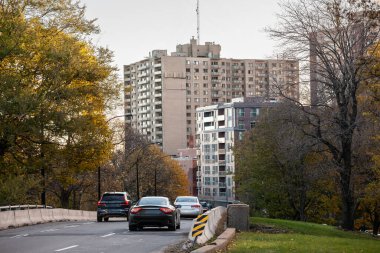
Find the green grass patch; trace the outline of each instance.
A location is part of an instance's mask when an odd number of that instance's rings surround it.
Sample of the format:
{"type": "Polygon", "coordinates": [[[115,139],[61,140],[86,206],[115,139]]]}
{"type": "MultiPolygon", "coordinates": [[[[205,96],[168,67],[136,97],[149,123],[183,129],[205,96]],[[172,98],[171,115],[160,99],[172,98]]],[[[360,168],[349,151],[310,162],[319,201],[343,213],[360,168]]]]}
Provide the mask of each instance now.
{"type": "Polygon", "coordinates": [[[258,252],[262,253],[285,252],[319,252],[323,253],[328,252],[356,253],[360,252],[367,253],[373,252],[380,253],[380,238],[374,238],[370,235],[357,232],[351,232],[343,231],[331,226],[317,224],[313,223],[292,221],[276,219],[260,218],[251,218],[251,223],[277,228],[281,230],[287,230],[287,233],[276,233],[272,234],[258,231],[256,232],[243,232],[238,234],[236,240],[227,252],[250,253],[258,252]]]}

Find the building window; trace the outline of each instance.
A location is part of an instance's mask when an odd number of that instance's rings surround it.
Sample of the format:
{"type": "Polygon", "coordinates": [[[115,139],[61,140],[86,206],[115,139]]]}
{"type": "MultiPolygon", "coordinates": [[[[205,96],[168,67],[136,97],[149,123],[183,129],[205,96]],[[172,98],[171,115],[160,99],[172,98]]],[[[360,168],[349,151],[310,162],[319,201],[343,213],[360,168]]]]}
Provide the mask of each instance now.
{"type": "Polygon", "coordinates": [[[195,66],[196,65],[199,65],[199,61],[194,61],[195,66]]]}
{"type": "Polygon", "coordinates": [[[189,65],[190,65],[190,60],[186,60],[186,64],[189,65]]]}
{"type": "Polygon", "coordinates": [[[210,175],[210,166],[205,166],[204,169],[204,173],[208,175],[209,173],[210,175]]]}
{"type": "Polygon", "coordinates": [[[218,174],[218,166],[213,166],[212,169],[212,174],[218,174]]]}
{"type": "Polygon", "coordinates": [[[238,124],[238,129],[245,129],[245,126],[244,121],[239,121],[238,124]]]}
{"type": "Polygon", "coordinates": [[[210,185],[211,184],[210,179],[210,177],[204,177],[205,186],[206,185],[210,185]]]}
{"type": "Polygon", "coordinates": [[[252,108],[250,113],[251,115],[249,116],[254,117],[255,117],[259,115],[259,108],[252,108]]]}
{"type": "Polygon", "coordinates": [[[199,80],[199,76],[195,75],[194,76],[194,80],[199,80]]]}
{"type": "Polygon", "coordinates": [[[208,73],[208,69],[203,69],[203,73],[208,73]]]}
{"type": "Polygon", "coordinates": [[[251,129],[255,127],[256,123],[256,121],[251,121],[250,124],[251,129]]]}
{"type": "Polygon", "coordinates": [[[208,66],[208,61],[203,61],[203,64],[204,66],[208,66]]]}
{"type": "Polygon", "coordinates": [[[190,70],[190,68],[186,68],[186,72],[188,73],[192,72],[190,70]]]}
{"type": "Polygon", "coordinates": [[[238,111],[238,116],[240,117],[244,117],[244,109],[243,108],[239,108],[238,111]]]}

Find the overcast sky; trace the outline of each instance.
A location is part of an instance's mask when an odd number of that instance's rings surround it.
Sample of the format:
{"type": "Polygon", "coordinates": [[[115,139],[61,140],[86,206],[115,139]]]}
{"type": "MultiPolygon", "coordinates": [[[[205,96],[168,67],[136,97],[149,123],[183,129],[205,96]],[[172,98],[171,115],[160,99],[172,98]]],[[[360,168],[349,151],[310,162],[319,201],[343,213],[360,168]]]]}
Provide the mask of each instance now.
{"type": "MultiPolygon", "coordinates": [[[[106,46],[115,53],[115,63],[121,71],[123,66],[138,61],[148,56],[149,52],[155,49],[167,49],[169,53],[174,51],[177,44],[189,43],[191,36],[197,37],[197,31],[196,0],[79,0],[87,6],[87,17],[91,19],[96,18],[101,30],[100,35],[96,37],[94,41],[97,45],[106,46]]],[[[200,0],[200,40],[203,45],[205,41],[215,42],[222,46],[221,56],[225,58],[268,58],[275,55],[275,45],[264,31],[265,27],[275,25],[276,19],[275,14],[279,12],[278,0],[200,0]]]]}

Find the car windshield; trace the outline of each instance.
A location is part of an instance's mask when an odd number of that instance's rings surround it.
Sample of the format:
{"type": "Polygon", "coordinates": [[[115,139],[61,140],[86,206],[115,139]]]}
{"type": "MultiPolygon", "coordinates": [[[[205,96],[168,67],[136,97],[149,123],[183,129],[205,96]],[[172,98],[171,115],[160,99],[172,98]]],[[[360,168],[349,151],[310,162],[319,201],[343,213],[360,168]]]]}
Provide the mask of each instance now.
{"type": "Polygon", "coordinates": [[[102,201],[125,201],[124,195],[122,194],[104,194],[102,198],[102,201]]]}
{"type": "Polygon", "coordinates": [[[166,199],[162,198],[143,198],[139,201],[138,205],[166,205],[168,204],[166,199]]]}
{"type": "Polygon", "coordinates": [[[200,202],[203,207],[207,207],[208,206],[207,202],[200,202]]]}
{"type": "Polygon", "coordinates": [[[197,198],[195,197],[180,197],[176,199],[176,202],[197,202],[197,198]]]}

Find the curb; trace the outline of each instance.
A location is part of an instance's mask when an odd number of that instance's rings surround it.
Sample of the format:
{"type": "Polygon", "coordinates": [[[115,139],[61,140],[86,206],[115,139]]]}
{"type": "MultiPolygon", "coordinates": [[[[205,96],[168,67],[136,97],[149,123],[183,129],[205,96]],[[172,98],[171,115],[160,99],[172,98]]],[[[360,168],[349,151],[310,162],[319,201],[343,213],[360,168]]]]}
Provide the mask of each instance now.
{"type": "Polygon", "coordinates": [[[209,245],[204,246],[191,252],[192,253],[213,253],[217,251],[224,250],[226,249],[231,240],[235,238],[236,234],[236,229],[234,228],[227,228],[220,236],[219,235],[215,241],[214,241],[209,245]]]}

